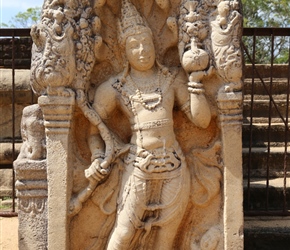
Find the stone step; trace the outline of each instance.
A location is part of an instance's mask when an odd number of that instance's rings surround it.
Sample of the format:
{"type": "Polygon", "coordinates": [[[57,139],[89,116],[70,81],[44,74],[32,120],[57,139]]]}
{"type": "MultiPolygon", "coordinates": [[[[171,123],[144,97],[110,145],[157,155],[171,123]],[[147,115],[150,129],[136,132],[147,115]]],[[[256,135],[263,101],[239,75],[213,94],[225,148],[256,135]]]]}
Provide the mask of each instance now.
{"type": "MultiPolygon", "coordinates": [[[[287,92],[286,91],[281,94],[273,94],[272,97],[275,101],[285,101],[286,103],[287,98],[287,94],[286,94],[287,92]]],[[[254,94],[254,101],[268,101],[269,103],[269,95],[267,94],[262,95],[264,94],[257,95],[259,94],[254,94]]],[[[244,101],[248,102],[250,101],[252,96],[250,95],[252,94],[244,94],[244,101]]]]}
{"type": "MultiPolygon", "coordinates": [[[[255,96],[253,104],[253,117],[268,117],[269,115],[269,106],[270,108],[269,96],[255,96]]],[[[284,118],[286,117],[287,103],[287,95],[277,95],[273,96],[274,101],[278,109],[278,112],[274,104],[271,101],[271,111],[270,113],[272,118],[276,118],[280,117],[279,112],[284,118]]],[[[244,95],[243,110],[243,117],[250,117],[251,111],[251,101],[250,96],[246,95],[245,97],[244,95]]],[[[290,117],[290,108],[288,105],[288,117],[290,117]]]]}
{"type": "MultiPolygon", "coordinates": [[[[255,67],[257,70],[260,76],[263,78],[271,77],[271,73],[273,78],[287,78],[289,75],[289,66],[286,64],[273,64],[275,65],[267,64],[256,64],[255,67]],[[272,71],[271,69],[272,67],[272,71]]],[[[244,74],[245,78],[251,78],[253,74],[252,64],[246,64],[244,70],[244,74]]],[[[258,75],[255,70],[254,73],[254,77],[258,79],[258,75]]]]}
{"type": "MultiPolygon", "coordinates": [[[[250,177],[255,177],[259,178],[266,177],[267,173],[268,151],[266,147],[253,147],[252,150],[250,165],[250,177]]],[[[285,147],[270,147],[269,164],[269,177],[280,177],[284,176],[284,167],[285,147]]],[[[249,152],[249,148],[243,148],[243,173],[244,177],[248,176],[249,152]]],[[[290,147],[288,147],[287,152],[286,165],[287,169],[286,173],[287,177],[290,177],[290,147]]]]}
{"type": "MultiPolygon", "coordinates": [[[[253,117],[252,119],[252,123],[255,124],[268,124],[269,118],[267,117],[253,117]]],[[[271,120],[271,124],[283,124],[283,120],[279,117],[275,117],[273,118],[272,116],[271,120]]],[[[243,118],[243,124],[249,125],[251,121],[251,118],[247,116],[246,116],[244,117],[243,118]]],[[[288,123],[290,120],[290,116],[288,119],[288,123]]],[[[287,118],[284,118],[285,122],[286,121],[285,119],[287,118]]]]}
{"type": "MultiPolygon", "coordinates": [[[[0,105],[0,112],[1,116],[0,123],[0,142],[4,141],[11,140],[13,133],[12,127],[13,123],[12,110],[12,104],[8,104],[6,105],[0,105]]],[[[17,138],[17,139],[21,138],[21,130],[20,126],[21,122],[22,114],[23,109],[28,105],[16,104],[15,106],[14,121],[14,125],[15,129],[14,130],[14,134],[17,138]]]]}
{"type": "MultiPolygon", "coordinates": [[[[268,95],[269,92],[270,94],[271,83],[271,79],[269,78],[264,78],[262,82],[259,78],[255,78],[254,81],[254,87],[252,91],[252,79],[247,77],[244,81],[244,95],[251,94],[252,92],[256,95],[268,95]]],[[[287,93],[288,89],[288,79],[286,78],[273,78],[272,81],[272,95],[278,95],[287,93]]]]}
{"type": "Polygon", "coordinates": [[[260,216],[250,217],[246,216],[244,219],[244,249],[247,250],[289,250],[290,242],[290,217],[266,216],[260,216]]]}
{"type": "MultiPolygon", "coordinates": [[[[26,70],[22,69],[23,70],[15,70],[15,94],[14,99],[16,104],[24,104],[28,105],[29,104],[34,103],[38,100],[37,99],[31,90],[30,83],[30,70],[26,70]]],[[[12,104],[12,70],[10,69],[0,69],[0,75],[1,73],[0,82],[0,106],[12,104]]]]}
{"type": "MultiPolygon", "coordinates": [[[[243,131],[242,136],[243,146],[245,147],[249,147],[250,143],[250,135],[252,134],[252,146],[255,147],[267,147],[268,143],[268,133],[270,136],[270,145],[273,146],[284,146],[285,144],[285,130],[287,129],[284,123],[271,123],[270,129],[268,123],[253,123],[251,127],[249,123],[244,123],[243,126],[243,131]],[[251,132],[252,129],[252,133],[251,132]]],[[[288,140],[287,145],[290,146],[290,131],[288,130],[286,131],[288,140]]],[[[288,123],[289,128],[290,127],[290,123],[288,123]]]]}
{"type": "MultiPolygon", "coordinates": [[[[284,198],[283,194],[284,186],[284,178],[272,178],[269,180],[268,191],[267,190],[267,183],[266,178],[250,178],[250,185],[248,189],[248,183],[247,179],[244,179],[244,210],[247,211],[269,211],[269,212],[273,211],[279,212],[283,211],[283,204],[284,198]],[[267,194],[268,196],[268,210],[267,207],[267,194]]],[[[286,180],[286,209],[290,211],[290,176],[286,180]]]]}

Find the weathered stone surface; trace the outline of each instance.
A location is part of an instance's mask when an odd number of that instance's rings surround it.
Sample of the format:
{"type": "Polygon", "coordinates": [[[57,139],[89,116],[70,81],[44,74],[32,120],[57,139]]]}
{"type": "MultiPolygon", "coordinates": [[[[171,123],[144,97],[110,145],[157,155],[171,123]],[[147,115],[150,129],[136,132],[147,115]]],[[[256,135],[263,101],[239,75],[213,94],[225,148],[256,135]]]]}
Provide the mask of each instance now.
{"type": "MultiPolygon", "coordinates": [[[[24,108],[32,102],[37,100],[36,98],[32,99],[33,94],[29,83],[30,81],[30,74],[29,70],[15,70],[15,85],[14,100],[15,104],[14,109],[14,115],[13,117],[12,94],[12,69],[4,69],[0,68],[0,112],[1,116],[0,121],[0,163],[3,167],[3,165],[12,166],[13,160],[15,160],[18,155],[20,151],[21,143],[21,131],[20,127],[22,112],[24,108]],[[15,141],[14,159],[12,153],[12,140],[13,136],[15,141]],[[13,135],[13,118],[14,120],[14,135],[13,135]]],[[[0,191],[0,196],[12,196],[12,175],[9,173],[13,170],[5,169],[1,170],[0,191]]]]}
{"type": "Polygon", "coordinates": [[[282,250],[286,250],[289,248],[290,240],[290,233],[289,226],[290,222],[289,217],[258,216],[260,217],[245,217],[245,249],[253,250],[260,249],[282,250]]]}
{"type": "MultiPolygon", "coordinates": [[[[6,142],[11,142],[13,133],[13,128],[12,124],[13,120],[12,111],[12,105],[10,104],[11,105],[6,105],[0,106],[0,111],[2,116],[0,122],[0,140],[6,142]]],[[[16,103],[15,108],[14,121],[15,127],[14,134],[17,140],[21,139],[20,125],[21,121],[22,112],[23,108],[27,105],[17,105],[16,103]]]]}
{"type": "MultiPolygon", "coordinates": [[[[30,71],[25,69],[18,69],[16,70],[15,71],[15,90],[18,91],[30,91],[31,87],[30,86],[30,71]]],[[[0,81],[0,90],[3,91],[12,91],[12,69],[0,69],[0,76],[1,74],[0,81]]]]}
{"type": "MultiPolygon", "coordinates": [[[[242,57],[240,46],[242,18],[238,1],[192,1],[182,0],[118,1],[95,1],[92,5],[90,1],[60,3],[56,1],[45,1],[41,23],[31,29],[34,42],[31,75],[33,90],[42,95],[38,100],[42,110],[46,135],[48,195],[47,249],[243,249],[242,176],[242,149],[241,140],[242,108],[242,57]]],[[[38,143],[40,137],[29,133],[38,143]]],[[[30,151],[37,150],[33,144],[30,151]]],[[[35,120],[42,121],[39,116],[35,120]]]]}
{"type": "Polygon", "coordinates": [[[16,184],[18,203],[18,208],[19,228],[18,232],[19,242],[19,249],[23,250],[36,249],[45,249],[47,245],[47,191],[46,168],[46,160],[38,161],[18,159],[18,160],[14,162],[14,166],[16,174],[16,184]]]}
{"type": "MultiPolygon", "coordinates": [[[[12,135],[13,106],[12,105],[13,96],[12,89],[12,69],[0,69],[0,111],[1,115],[0,124],[0,141],[11,141],[12,135]]],[[[35,97],[31,90],[30,83],[30,74],[29,70],[15,70],[15,90],[14,95],[15,111],[14,115],[15,127],[15,131],[14,131],[16,139],[20,139],[20,124],[22,112],[23,108],[28,105],[36,101],[35,97]]]]}

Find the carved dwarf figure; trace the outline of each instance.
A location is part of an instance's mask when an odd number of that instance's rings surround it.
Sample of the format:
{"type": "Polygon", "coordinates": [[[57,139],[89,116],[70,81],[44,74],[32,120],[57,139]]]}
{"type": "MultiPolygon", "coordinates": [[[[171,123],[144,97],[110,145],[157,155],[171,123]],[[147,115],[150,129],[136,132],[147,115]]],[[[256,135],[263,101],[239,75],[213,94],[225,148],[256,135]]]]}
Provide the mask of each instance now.
{"type": "Polygon", "coordinates": [[[238,9],[238,1],[222,1],[218,4],[217,9],[218,14],[215,20],[211,22],[212,30],[212,35],[211,33],[213,51],[215,58],[217,69],[219,73],[225,80],[229,84],[226,88],[227,93],[234,90],[241,90],[242,64],[242,56],[240,48],[240,34],[241,32],[240,25],[242,17],[240,13],[235,9],[238,9]]]}
{"type": "Polygon", "coordinates": [[[34,104],[24,108],[23,113],[21,124],[21,131],[23,142],[23,144],[21,148],[20,153],[17,160],[27,159],[30,160],[42,160],[46,158],[45,134],[44,129],[44,124],[42,112],[38,104],[34,104]]]}
{"type": "MultiPolygon", "coordinates": [[[[182,110],[193,123],[199,127],[205,128],[209,125],[211,118],[210,108],[204,94],[200,89],[189,88],[192,93],[188,93],[188,88],[185,84],[186,78],[184,74],[167,68],[158,63],[156,59],[152,33],[134,6],[129,1],[123,1],[121,18],[121,31],[120,40],[125,49],[128,64],[123,73],[106,81],[96,90],[93,107],[104,121],[109,119],[118,107],[130,122],[132,133],[129,152],[124,159],[125,165],[121,187],[119,194],[117,217],[106,249],[132,249],[138,245],[146,249],[172,249],[175,237],[187,205],[190,188],[190,177],[183,153],[176,140],[173,128],[173,108],[176,107],[182,110]]],[[[90,179],[100,180],[105,176],[101,171],[101,167],[104,156],[104,143],[99,135],[98,129],[92,125],[90,131],[90,147],[92,154],[92,163],[88,171],[92,173],[90,179]]]]}

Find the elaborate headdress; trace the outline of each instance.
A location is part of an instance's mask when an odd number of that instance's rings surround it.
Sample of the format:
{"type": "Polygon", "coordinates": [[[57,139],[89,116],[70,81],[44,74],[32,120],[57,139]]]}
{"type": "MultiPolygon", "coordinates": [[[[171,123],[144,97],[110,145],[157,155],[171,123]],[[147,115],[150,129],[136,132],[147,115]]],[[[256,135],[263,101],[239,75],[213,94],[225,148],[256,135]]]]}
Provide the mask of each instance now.
{"type": "Polygon", "coordinates": [[[122,0],[121,15],[120,30],[119,39],[121,44],[125,46],[126,39],[130,36],[143,33],[148,31],[152,36],[152,30],[148,27],[147,27],[146,23],[141,16],[134,5],[129,1],[131,0],[122,0]]]}

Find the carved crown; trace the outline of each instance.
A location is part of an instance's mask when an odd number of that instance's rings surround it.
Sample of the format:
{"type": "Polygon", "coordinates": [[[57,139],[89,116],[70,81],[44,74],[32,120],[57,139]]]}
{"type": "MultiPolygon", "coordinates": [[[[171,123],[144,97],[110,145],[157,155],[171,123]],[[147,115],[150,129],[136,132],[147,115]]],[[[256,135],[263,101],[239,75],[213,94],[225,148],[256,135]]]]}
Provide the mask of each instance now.
{"type": "Polygon", "coordinates": [[[130,36],[140,34],[146,32],[150,33],[152,36],[152,32],[151,30],[146,24],[146,23],[141,16],[134,5],[129,1],[131,0],[122,0],[121,16],[120,29],[120,34],[119,38],[122,45],[125,45],[126,39],[130,36]]]}

